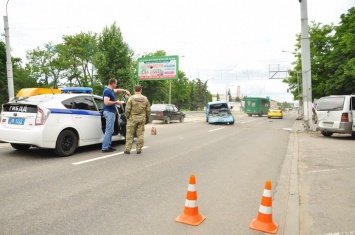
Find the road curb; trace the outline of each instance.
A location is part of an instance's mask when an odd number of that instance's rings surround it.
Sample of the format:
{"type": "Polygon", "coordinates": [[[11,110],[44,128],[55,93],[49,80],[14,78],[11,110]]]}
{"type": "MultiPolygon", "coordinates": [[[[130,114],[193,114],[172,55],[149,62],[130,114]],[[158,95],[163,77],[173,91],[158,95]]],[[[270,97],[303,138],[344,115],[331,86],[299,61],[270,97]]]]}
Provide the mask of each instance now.
{"type": "Polygon", "coordinates": [[[289,194],[288,199],[284,233],[292,235],[293,234],[297,235],[300,234],[300,216],[299,207],[300,203],[298,187],[298,169],[299,151],[298,136],[297,132],[298,132],[303,122],[296,121],[293,127],[294,143],[293,153],[292,157],[291,166],[291,171],[289,185],[289,194]]]}
{"type": "Polygon", "coordinates": [[[300,228],[299,211],[299,204],[298,181],[298,138],[297,134],[302,128],[302,122],[296,120],[292,127],[292,131],[290,127],[289,141],[285,157],[283,162],[281,168],[280,176],[277,182],[277,185],[275,189],[274,200],[274,207],[273,209],[274,213],[275,221],[279,223],[278,234],[294,235],[299,235],[300,228]]]}

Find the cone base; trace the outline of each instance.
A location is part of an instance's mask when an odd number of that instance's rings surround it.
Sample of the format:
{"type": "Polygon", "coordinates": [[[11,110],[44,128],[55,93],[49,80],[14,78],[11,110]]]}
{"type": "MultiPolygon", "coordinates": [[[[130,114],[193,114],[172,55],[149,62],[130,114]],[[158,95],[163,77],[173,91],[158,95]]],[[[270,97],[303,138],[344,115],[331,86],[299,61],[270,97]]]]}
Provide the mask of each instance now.
{"type": "Polygon", "coordinates": [[[202,223],[206,218],[206,217],[199,214],[197,215],[192,216],[182,213],[182,214],[178,216],[175,220],[177,222],[178,222],[191,225],[196,226],[202,223]]]}
{"type": "Polygon", "coordinates": [[[267,223],[261,221],[257,219],[254,219],[248,227],[254,230],[262,231],[263,232],[275,234],[276,233],[278,228],[278,224],[273,222],[267,223]]]}

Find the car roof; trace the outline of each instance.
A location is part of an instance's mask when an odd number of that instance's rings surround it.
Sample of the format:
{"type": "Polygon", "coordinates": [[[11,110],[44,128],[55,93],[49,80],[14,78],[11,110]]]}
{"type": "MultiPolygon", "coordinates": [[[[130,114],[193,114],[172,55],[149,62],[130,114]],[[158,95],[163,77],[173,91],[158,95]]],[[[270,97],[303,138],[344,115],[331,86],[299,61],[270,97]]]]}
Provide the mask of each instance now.
{"type": "Polygon", "coordinates": [[[172,104],[152,104],[152,106],[155,105],[174,105],[172,104]]]}
{"type": "Polygon", "coordinates": [[[208,102],[209,106],[211,104],[229,104],[227,102],[223,101],[215,101],[213,102],[208,102]]]}

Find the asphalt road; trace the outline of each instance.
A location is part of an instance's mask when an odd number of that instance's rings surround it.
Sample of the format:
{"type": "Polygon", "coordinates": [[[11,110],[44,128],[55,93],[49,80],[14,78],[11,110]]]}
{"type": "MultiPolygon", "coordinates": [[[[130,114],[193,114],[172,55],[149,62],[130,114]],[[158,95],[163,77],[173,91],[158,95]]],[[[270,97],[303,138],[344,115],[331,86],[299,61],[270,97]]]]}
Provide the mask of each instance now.
{"type": "MultiPolygon", "coordinates": [[[[100,145],[81,148],[72,156],[64,158],[56,157],[52,151],[43,149],[31,149],[25,152],[16,151],[7,144],[0,144],[0,222],[1,234],[259,234],[259,232],[249,229],[249,224],[257,215],[266,180],[271,180],[275,189],[280,177],[289,142],[289,131],[295,121],[295,112],[285,113],[284,119],[267,119],[267,117],[248,117],[243,114],[237,114],[235,125],[210,125],[206,123],[203,113],[188,113],[184,123],[174,122],[169,125],[156,121],[146,126],[145,145],[141,155],[137,155],[134,150],[130,155],[123,155],[124,145],[116,142],[117,151],[109,155],[101,153],[100,145]],[[193,173],[196,177],[199,212],[207,218],[200,226],[191,226],[175,222],[175,218],[183,212],[189,178],[193,173]],[[154,126],[157,130],[157,135],[151,135],[150,130],[154,126]]],[[[274,217],[282,223],[286,212],[281,208],[285,203],[285,198],[274,198],[274,204],[278,205],[277,213],[274,217]]]]}

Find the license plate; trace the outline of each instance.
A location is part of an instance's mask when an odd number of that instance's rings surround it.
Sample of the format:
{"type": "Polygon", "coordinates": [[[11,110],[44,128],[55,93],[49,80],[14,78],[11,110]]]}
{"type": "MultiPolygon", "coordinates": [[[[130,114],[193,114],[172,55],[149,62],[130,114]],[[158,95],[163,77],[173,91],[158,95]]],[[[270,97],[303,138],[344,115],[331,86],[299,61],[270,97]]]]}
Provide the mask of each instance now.
{"type": "Polygon", "coordinates": [[[156,115],[156,113],[151,113],[151,115],[156,115]]]}
{"type": "Polygon", "coordinates": [[[25,119],[21,118],[9,118],[8,120],[8,124],[20,125],[24,125],[24,123],[25,119]]]}

